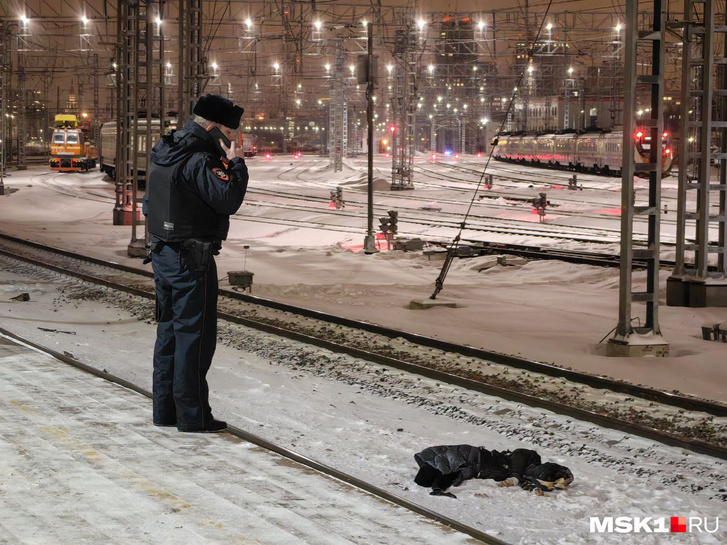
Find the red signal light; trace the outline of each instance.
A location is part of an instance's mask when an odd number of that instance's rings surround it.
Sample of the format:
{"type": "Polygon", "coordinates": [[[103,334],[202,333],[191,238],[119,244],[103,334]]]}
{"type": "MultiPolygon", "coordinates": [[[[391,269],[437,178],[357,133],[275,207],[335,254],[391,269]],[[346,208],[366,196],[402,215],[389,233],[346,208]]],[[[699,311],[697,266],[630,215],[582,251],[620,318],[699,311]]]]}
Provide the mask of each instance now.
{"type": "Polygon", "coordinates": [[[389,129],[392,134],[396,132],[396,130],[397,130],[395,125],[391,125],[389,128],[389,129]]]}
{"type": "Polygon", "coordinates": [[[664,139],[668,138],[668,133],[666,130],[662,135],[664,139]]]}
{"type": "Polygon", "coordinates": [[[641,139],[642,138],[644,134],[641,130],[637,131],[635,135],[637,139],[641,139]]]}
{"type": "Polygon", "coordinates": [[[664,152],[666,154],[664,155],[668,155],[672,153],[671,152],[670,148],[666,148],[664,152]]]}

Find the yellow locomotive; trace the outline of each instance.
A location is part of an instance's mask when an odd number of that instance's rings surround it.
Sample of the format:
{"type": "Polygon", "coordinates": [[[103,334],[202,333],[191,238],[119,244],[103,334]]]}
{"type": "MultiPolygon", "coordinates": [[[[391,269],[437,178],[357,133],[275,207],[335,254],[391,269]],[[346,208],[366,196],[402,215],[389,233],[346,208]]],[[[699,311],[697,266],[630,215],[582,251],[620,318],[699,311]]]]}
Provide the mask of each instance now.
{"type": "Polygon", "coordinates": [[[51,150],[50,167],[52,171],[67,172],[74,172],[87,171],[96,166],[96,156],[95,147],[87,139],[86,132],[76,116],[69,114],[57,114],[55,118],[55,125],[51,142],[51,150]]]}

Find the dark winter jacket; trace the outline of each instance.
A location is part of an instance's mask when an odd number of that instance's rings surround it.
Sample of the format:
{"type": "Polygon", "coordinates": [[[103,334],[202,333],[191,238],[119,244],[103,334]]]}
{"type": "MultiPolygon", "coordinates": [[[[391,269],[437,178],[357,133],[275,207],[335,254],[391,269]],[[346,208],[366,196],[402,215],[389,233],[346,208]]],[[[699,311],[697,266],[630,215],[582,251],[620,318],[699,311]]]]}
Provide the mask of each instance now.
{"type": "Polygon", "coordinates": [[[148,181],[143,210],[147,218],[150,234],[160,240],[171,242],[183,241],[192,238],[208,238],[225,241],[229,230],[229,216],[237,211],[242,203],[249,179],[248,171],[243,159],[235,158],[228,163],[218,145],[205,129],[190,120],[182,129],[166,135],[153,147],[148,181]]]}
{"type": "Polygon", "coordinates": [[[451,445],[447,446],[436,446],[425,449],[415,455],[415,459],[420,468],[428,465],[438,470],[443,475],[459,472],[459,477],[455,486],[465,480],[477,477],[482,478],[492,478],[499,480],[507,478],[510,452],[501,453],[495,450],[491,451],[483,447],[477,447],[469,445],[451,445]]]}

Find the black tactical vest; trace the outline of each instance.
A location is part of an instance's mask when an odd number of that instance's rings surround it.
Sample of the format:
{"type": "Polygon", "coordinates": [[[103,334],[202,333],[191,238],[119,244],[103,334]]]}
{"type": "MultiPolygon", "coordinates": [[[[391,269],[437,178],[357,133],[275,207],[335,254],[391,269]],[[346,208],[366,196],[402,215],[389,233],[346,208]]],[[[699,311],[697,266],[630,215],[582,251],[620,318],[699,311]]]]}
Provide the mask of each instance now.
{"type": "Polygon", "coordinates": [[[194,156],[190,154],[175,165],[163,166],[152,163],[150,167],[149,178],[147,185],[146,206],[148,228],[150,235],[167,242],[177,242],[198,237],[210,237],[218,240],[226,238],[226,233],[219,233],[220,218],[218,214],[200,198],[193,188],[194,181],[184,180],[182,174],[187,163],[194,156]]]}

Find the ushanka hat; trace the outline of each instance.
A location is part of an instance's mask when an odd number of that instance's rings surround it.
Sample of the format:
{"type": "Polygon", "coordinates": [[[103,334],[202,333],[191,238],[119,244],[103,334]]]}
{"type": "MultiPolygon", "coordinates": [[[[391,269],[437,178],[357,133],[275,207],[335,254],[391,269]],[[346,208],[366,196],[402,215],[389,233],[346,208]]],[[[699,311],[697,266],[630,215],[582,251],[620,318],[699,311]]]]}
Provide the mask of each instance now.
{"type": "Polygon", "coordinates": [[[207,94],[200,98],[194,107],[193,112],[196,115],[213,122],[218,123],[232,129],[238,129],[244,108],[234,105],[232,101],[216,94],[207,94]]]}

